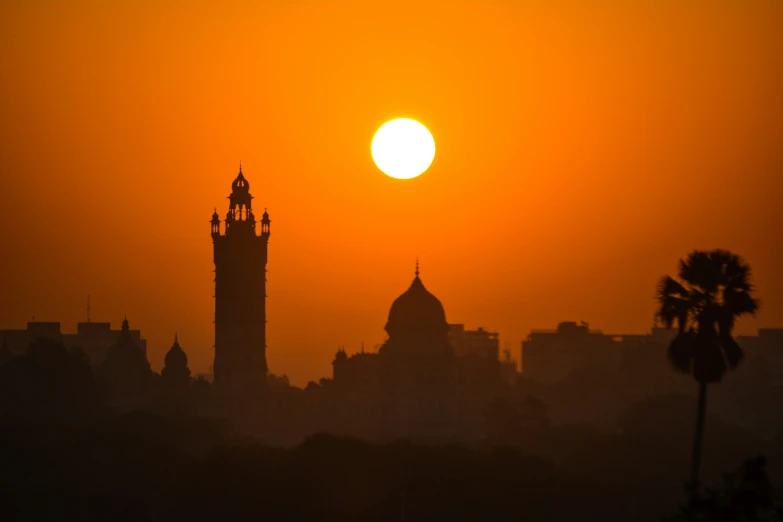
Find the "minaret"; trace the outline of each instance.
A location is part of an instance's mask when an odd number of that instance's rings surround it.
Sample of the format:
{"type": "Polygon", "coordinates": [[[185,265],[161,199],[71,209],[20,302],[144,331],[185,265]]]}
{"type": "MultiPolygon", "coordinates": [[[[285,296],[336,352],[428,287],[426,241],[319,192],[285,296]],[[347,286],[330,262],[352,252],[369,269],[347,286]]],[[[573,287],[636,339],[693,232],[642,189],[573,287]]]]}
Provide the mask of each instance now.
{"type": "Polygon", "coordinates": [[[239,173],[232,184],[232,192],[229,198],[229,208],[224,221],[226,230],[221,235],[219,215],[216,210],[211,219],[211,234],[214,246],[215,284],[215,338],[214,383],[219,390],[228,394],[251,392],[265,386],[267,367],[265,354],[266,344],[265,286],[266,280],[267,246],[270,233],[269,215],[265,210],[261,223],[261,231],[257,233],[248,181],[244,177],[240,163],[239,173]]]}

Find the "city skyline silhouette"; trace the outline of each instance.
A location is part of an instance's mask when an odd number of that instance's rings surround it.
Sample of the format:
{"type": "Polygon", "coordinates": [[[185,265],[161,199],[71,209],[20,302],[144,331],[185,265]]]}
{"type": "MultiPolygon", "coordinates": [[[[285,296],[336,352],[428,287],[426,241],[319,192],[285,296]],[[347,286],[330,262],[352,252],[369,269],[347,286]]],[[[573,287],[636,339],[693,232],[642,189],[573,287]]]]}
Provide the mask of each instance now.
{"type": "Polygon", "coordinates": [[[174,330],[190,346],[193,371],[207,371],[212,354],[211,245],[203,237],[203,214],[221,206],[240,159],[253,180],[255,196],[275,214],[274,256],[270,257],[268,363],[300,385],[328,372],[335,347],[371,347],[384,341],[383,320],[390,302],[407,284],[417,255],[430,288],[443,300],[450,321],[497,331],[515,354],[531,329],[554,328],[561,321],[585,321],[605,331],[622,334],[649,332],[655,310],[650,287],[691,249],[728,248],[751,260],[764,304],[757,318],[737,325],[742,334],[781,325],[783,285],[778,248],[766,234],[782,226],[779,142],[783,86],[777,4],[760,1],[738,6],[583,6],[564,1],[545,8],[493,2],[464,11],[425,1],[411,20],[404,3],[380,17],[376,7],[342,3],[298,9],[279,3],[238,4],[216,13],[196,6],[183,24],[176,8],[120,4],[102,11],[83,4],[42,8],[11,2],[4,5],[3,67],[14,81],[4,83],[2,222],[9,224],[2,280],[1,328],[21,328],[33,317],[73,325],[86,319],[85,300],[91,294],[93,320],[119,324],[126,312],[148,340],[151,363],[159,370],[174,330]],[[417,118],[431,130],[439,150],[429,171],[412,180],[392,180],[377,170],[369,153],[373,132],[385,121],[402,115],[417,118]],[[741,216],[709,210],[720,201],[733,202],[741,216]],[[406,24],[413,36],[391,45],[406,24]]]}
{"type": "MultiPolygon", "coordinates": [[[[508,352],[513,360],[518,361],[518,369],[520,364],[524,364],[524,343],[530,341],[532,335],[536,335],[537,332],[557,331],[554,326],[568,323],[568,318],[562,318],[553,325],[544,325],[544,328],[533,328],[523,337],[524,341],[514,346],[506,340],[502,347],[504,352],[508,352]]],[[[232,185],[233,189],[232,195],[230,196],[229,211],[225,217],[232,220],[235,219],[242,221],[246,219],[252,221],[252,228],[255,229],[256,223],[255,217],[249,209],[240,218],[241,206],[243,203],[233,202],[236,195],[236,186],[237,180],[241,180],[240,183],[245,183],[241,163],[240,163],[238,176],[232,185]],[[237,218],[233,218],[234,208],[239,205],[237,212],[237,218]]],[[[221,232],[225,232],[225,220],[221,219],[216,207],[211,219],[212,233],[212,237],[220,236],[221,232]]],[[[92,295],[87,295],[87,305],[85,310],[87,322],[82,321],[78,321],[79,328],[87,328],[92,321],[92,295]]],[[[767,325],[758,323],[755,316],[751,319],[757,326],[755,329],[751,326],[746,326],[741,332],[747,335],[754,335],[756,331],[778,326],[777,324],[773,324],[767,325]]],[[[196,367],[196,373],[202,375],[208,375],[211,380],[213,371],[214,354],[208,360],[208,367],[196,367]]],[[[268,220],[267,210],[265,207],[262,218],[257,221],[260,235],[265,234],[268,238],[268,223],[264,225],[268,220]],[[263,229],[267,231],[262,233],[263,229]]],[[[614,336],[620,338],[649,334],[650,329],[645,331],[633,332],[617,332],[607,334],[611,337],[614,336]]],[[[40,323],[43,328],[48,328],[55,323],[59,323],[59,320],[51,321],[36,321],[35,317],[31,317],[30,325],[40,323]]],[[[158,371],[163,367],[163,357],[152,357],[151,360],[154,369],[158,371]]],[[[295,383],[302,386],[309,381],[315,381],[325,376],[327,372],[323,374],[307,376],[303,382],[295,383]]],[[[355,353],[364,352],[365,341],[360,341],[360,347],[348,347],[348,353],[355,353]]],[[[415,275],[417,281],[419,274],[419,257],[415,256],[415,275]]],[[[110,322],[103,322],[97,321],[95,326],[102,328],[108,329],[110,322]]],[[[372,348],[369,350],[375,352],[383,343],[383,341],[371,344],[372,348]]],[[[140,337],[137,332],[138,342],[143,342],[144,349],[146,354],[146,347],[147,339],[140,337]]],[[[653,330],[660,325],[654,317],[651,326],[653,330]]],[[[72,335],[68,331],[68,325],[63,325],[63,334],[72,335]]],[[[278,370],[279,375],[284,375],[288,378],[288,373],[284,370],[278,370]]],[[[6,330],[15,330],[21,333],[22,327],[15,328],[6,328],[6,330]]],[[[344,350],[347,344],[339,344],[340,349],[344,350]]],[[[258,261],[259,266],[265,266],[265,262],[258,261]]],[[[162,355],[167,353],[168,347],[162,350],[162,355]]],[[[264,362],[261,368],[268,368],[268,364],[264,362]]],[[[259,318],[255,323],[264,324],[259,318]]],[[[484,326],[476,326],[480,330],[484,330],[484,326]]],[[[580,324],[588,325],[588,323],[582,320],[580,324]]],[[[157,351],[152,353],[158,356],[161,352],[157,351]]],[[[266,269],[258,272],[258,274],[265,273],[266,269]]],[[[249,195],[248,203],[254,197],[249,195]]],[[[263,255],[265,260],[267,254],[265,250],[263,255]]],[[[263,308],[261,313],[265,314],[265,308],[263,308]]],[[[17,351],[22,350],[17,346],[17,351]]],[[[329,349],[334,351],[335,347],[329,349]]],[[[241,280],[238,284],[242,285],[241,280]]],[[[262,346],[266,343],[261,342],[262,346]]]]}
{"type": "MultiPolygon", "coordinates": [[[[269,234],[268,215],[266,207],[262,215],[257,221],[250,208],[243,210],[241,205],[250,203],[254,196],[249,195],[248,203],[244,203],[234,202],[234,197],[236,197],[236,189],[237,179],[241,183],[245,183],[245,180],[240,163],[239,169],[239,173],[232,186],[233,190],[230,197],[229,212],[224,216],[226,219],[221,219],[216,206],[212,215],[211,224],[212,238],[219,237],[226,231],[225,227],[225,223],[227,219],[235,219],[239,220],[241,225],[244,220],[252,221],[252,227],[254,231],[257,223],[259,236],[263,235],[268,238],[269,234]],[[235,206],[238,210],[236,212],[236,218],[232,217],[235,206]],[[240,212],[246,212],[241,215],[240,212]]],[[[554,324],[542,325],[532,328],[524,335],[523,340],[514,346],[509,341],[505,340],[502,347],[502,352],[508,352],[511,358],[517,362],[517,369],[519,370],[525,359],[524,350],[524,344],[539,332],[553,332],[559,329],[562,324],[571,322],[568,317],[558,319],[554,324]]],[[[760,323],[755,316],[744,322],[740,321],[740,333],[747,335],[754,335],[757,331],[771,328],[780,327],[777,323],[768,324],[760,323]]],[[[657,319],[653,318],[648,329],[635,332],[622,331],[616,332],[607,332],[608,337],[631,337],[648,334],[660,325],[657,319]]],[[[169,346],[165,345],[154,352],[150,352],[154,355],[150,359],[153,369],[159,372],[163,365],[163,359],[167,352],[169,346]]],[[[356,342],[340,344],[329,348],[332,354],[337,347],[343,350],[347,347],[347,352],[351,354],[365,351],[365,341],[359,341],[359,346],[356,346],[356,342]]],[[[86,315],[86,321],[77,321],[77,327],[87,329],[92,322],[92,294],[87,295],[87,302],[84,311],[86,315]]],[[[201,375],[205,375],[212,379],[214,364],[214,351],[207,359],[207,366],[201,365],[195,368],[195,373],[201,375]]],[[[302,386],[310,381],[316,381],[320,378],[323,378],[328,372],[328,367],[326,366],[323,374],[314,374],[294,380],[297,385],[302,386]]],[[[41,324],[35,328],[55,328],[54,323],[62,323],[58,318],[52,318],[52,321],[36,321],[36,317],[32,317],[27,323],[32,324],[41,324]]],[[[96,321],[94,326],[107,331],[101,334],[105,337],[108,333],[111,322],[106,322],[96,321]]],[[[72,336],[75,334],[70,333],[71,328],[63,321],[61,326],[55,327],[63,329],[61,333],[72,336]]],[[[22,351],[24,346],[22,338],[28,339],[22,335],[14,345],[17,352],[22,351]]],[[[383,344],[383,337],[380,342],[373,343],[369,343],[370,349],[369,351],[374,352],[383,344]]],[[[414,272],[417,280],[419,275],[419,257],[415,256],[415,268],[414,272]]],[[[140,333],[135,333],[138,338],[136,342],[143,342],[144,349],[146,354],[147,339],[144,337],[139,337],[140,333]]],[[[14,330],[20,333],[24,329],[24,325],[15,326],[4,330],[14,330]]],[[[276,372],[271,372],[284,375],[289,379],[285,366],[276,372]]],[[[259,324],[267,324],[258,317],[255,322],[259,324]]],[[[265,266],[266,261],[257,261],[258,266],[265,266]]],[[[484,326],[478,324],[475,328],[479,330],[485,330],[484,326]]],[[[251,263],[248,267],[252,272],[255,272],[254,268],[255,265],[251,263]]],[[[265,361],[259,368],[268,368],[268,364],[265,361]]],[[[266,311],[266,307],[261,307],[261,312],[265,317],[266,311]]],[[[264,269],[257,272],[257,274],[266,274],[267,270],[264,269]]],[[[238,279],[237,283],[241,287],[245,282],[238,279]]],[[[588,325],[588,322],[581,320],[581,325],[588,325]]],[[[266,345],[265,341],[260,341],[260,345],[266,345]]],[[[264,250],[263,258],[266,259],[266,250],[264,250]]],[[[603,334],[603,328],[598,331],[603,334]]],[[[99,349],[105,350],[105,346],[103,346],[99,349]]],[[[226,271],[226,274],[235,270],[226,271]]],[[[266,359],[265,354],[261,360],[266,359]]],[[[453,323],[463,325],[464,323],[453,323]]],[[[213,339],[213,349],[215,347],[213,339]]],[[[99,359],[103,356],[98,355],[99,359]]],[[[264,249],[268,248],[264,245],[264,249]]],[[[249,273],[244,276],[247,277],[249,273]]]]}
{"type": "Polygon", "coordinates": [[[673,2],[446,0],[353,1],[229,0],[222,3],[72,0],[67,2],[6,1],[0,4],[0,217],[4,232],[0,263],[0,519],[12,521],[278,521],[717,522],[783,522],[783,241],[783,3],[769,0],[673,2]]]}

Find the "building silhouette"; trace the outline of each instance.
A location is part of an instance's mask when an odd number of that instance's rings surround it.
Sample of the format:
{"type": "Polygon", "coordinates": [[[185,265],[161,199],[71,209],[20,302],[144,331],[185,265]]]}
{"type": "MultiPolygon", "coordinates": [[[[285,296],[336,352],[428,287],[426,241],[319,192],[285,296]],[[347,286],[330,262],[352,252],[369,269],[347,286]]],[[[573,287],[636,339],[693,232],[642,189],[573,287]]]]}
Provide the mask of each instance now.
{"type": "Polygon", "coordinates": [[[343,424],[335,429],[339,432],[379,435],[383,437],[413,437],[417,438],[466,437],[475,440],[482,428],[483,410],[489,401],[500,394],[507,381],[504,377],[498,355],[498,334],[481,329],[467,331],[462,324],[448,324],[442,302],[424,287],[417,267],[414,278],[409,288],[392,302],[385,327],[388,337],[376,352],[361,352],[350,355],[341,347],[333,360],[333,378],[330,384],[335,402],[333,406],[343,424]]]}
{"type": "Polygon", "coordinates": [[[457,397],[456,388],[458,380],[456,355],[448,337],[449,327],[442,302],[425,288],[420,278],[417,262],[415,276],[409,288],[392,303],[385,328],[389,338],[379,348],[380,381],[388,408],[388,431],[400,436],[419,435],[442,435],[451,433],[457,414],[457,397]]]}
{"type": "Polygon", "coordinates": [[[122,324],[120,335],[116,343],[109,347],[106,357],[97,370],[97,376],[110,396],[110,404],[113,409],[120,411],[133,410],[144,406],[150,398],[155,378],[146,354],[134,341],[130,334],[129,324],[126,318],[122,324]]]}
{"type": "Polygon", "coordinates": [[[725,380],[712,396],[716,410],[727,418],[735,419],[754,431],[772,440],[783,435],[783,411],[780,407],[780,398],[783,394],[783,328],[760,328],[755,335],[740,335],[735,338],[744,351],[744,361],[730,377],[725,380]]]}
{"type": "Polygon", "coordinates": [[[338,350],[332,363],[333,367],[333,373],[332,378],[335,384],[342,390],[349,390],[352,394],[360,396],[374,395],[380,392],[379,379],[380,371],[378,354],[373,352],[366,352],[363,347],[360,352],[349,356],[343,347],[338,350]]]}
{"type": "Polygon", "coordinates": [[[512,357],[510,348],[503,349],[503,357],[500,359],[501,373],[503,380],[509,385],[514,385],[518,380],[520,373],[517,367],[517,360],[512,357]]]}
{"type": "Polygon", "coordinates": [[[499,357],[499,334],[495,332],[491,332],[480,327],[476,330],[466,330],[463,324],[449,324],[448,337],[451,344],[454,349],[455,353],[458,357],[475,356],[485,359],[493,359],[497,360],[499,357]]]}
{"type": "Polygon", "coordinates": [[[770,381],[770,385],[774,385],[779,389],[783,389],[783,328],[760,328],[756,335],[745,335],[737,336],[737,341],[745,351],[746,360],[745,367],[755,367],[764,372],[770,381]]]}
{"type": "Polygon", "coordinates": [[[165,356],[164,360],[165,364],[161,371],[161,382],[164,388],[167,392],[175,395],[186,393],[190,387],[191,379],[191,373],[188,364],[188,357],[181,347],[178,341],[178,337],[175,333],[174,343],[165,356]]]}
{"type": "Polygon", "coordinates": [[[265,385],[267,371],[266,354],[266,315],[265,311],[267,248],[270,232],[270,221],[268,213],[264,210],[259,231],[253,210],[249,183],[245,178],[240,164],[239,173],[233,182],[223,232],[217,209],[213,215],[211,222],[211,232],[214,248],[215,280],[215,335],[214,384],[221,393],[232,395],[260,389],[265,385]]]}
{"type": "MultiPolygon", "coordinates": [[[[22,355],[30,344],[39,339],[43,339],[61,342],[68,349],[78,347],[88,356],[92,366],[97,368],[104,362],[109,348],[119,342],[122,330],[111,329],[111,324],[107,322],[83,322],[77,323],[77,333],[62,333],[60,322],[49,322],[33,321],[27,323],[26,329],[16,329],[0,330],[0,339],[5,343],[10,354],[14,356],[22,355]]],[[[140,331],[129,329],[126,334],[145,355],[147,351],[147,342],[141,335],[140,331]]]]}
{"type": "Polygon", "coordinates": [[[0,347],[0,365],[4,364],[9,361],[13,358],[13,354],[11,352],[6,339],[4,337],[2,344],[0,347]]]}
{"type": "Polygon", "coordinates": [[[560,322],[555,330],[533,330],[522,344],[522,375],[542,383],[554,383],[564,380],[575,371],[584,370],[591,366],[615,366],[620,362],[621,346],[614,336],[605,335],[600,331],[590,329],[586,323],[578,324],[574,322],[560,322]]]}

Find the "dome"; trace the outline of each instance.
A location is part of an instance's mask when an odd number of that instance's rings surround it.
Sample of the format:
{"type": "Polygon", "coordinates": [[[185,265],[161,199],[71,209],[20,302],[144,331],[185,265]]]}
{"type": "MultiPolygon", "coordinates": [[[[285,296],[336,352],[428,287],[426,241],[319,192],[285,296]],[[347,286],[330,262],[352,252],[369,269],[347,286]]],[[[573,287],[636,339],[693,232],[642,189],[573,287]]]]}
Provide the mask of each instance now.
{"type": "Polygon", "coordinates": [[[242,172],[241,165],[237,178],[233,181],[232,186],[232,191],[237,192],[237,191],[248,192],[250,187],[249,188],[249,183],[245,178],[242,172]]]}
{"type": "Polygon", "coordinates": [[[187,367],[187,356],[180,346],[178,342],[176,334],[174,343],[168,352],[165,357],[165,366],[170,368],[179,367],[187,367]]]}
{"type": "Polygon", "coordinates": [[[444,309],[440,301],[425,288],[417,273],[409,289],[395,300],[391,307],[388,320],[385,329],[391,338],[403,336],[407,334],[420,334],[424,333],[443,334],[448,330],[444,309]]]}

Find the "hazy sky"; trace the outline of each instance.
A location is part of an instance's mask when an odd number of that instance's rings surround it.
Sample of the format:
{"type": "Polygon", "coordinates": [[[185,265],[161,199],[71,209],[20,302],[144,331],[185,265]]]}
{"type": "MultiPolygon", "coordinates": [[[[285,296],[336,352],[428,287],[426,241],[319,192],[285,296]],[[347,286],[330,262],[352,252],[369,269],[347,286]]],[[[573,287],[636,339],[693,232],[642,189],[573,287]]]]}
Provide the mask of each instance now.
{"type": "Polygon", "coordinates": [[[209,221],[215,205],[223,216],[240,159],[260,213],[267,206],[272,219],[268,273],[268,362],[272,372],[288,374],[296,385],[331,373],[330,363],[339,345],[351,352],[382,342],[389,305],[409,286],[418,255],[424,284],[444,303],[448,321],[497,330],[519,359],[519,344],[531,328],[553,328],[559,320],[577,320],[611,333],[642,333],[652,326],[654,283],[693,248],[729,248],[751,262],[762,307],[757,319],[741,322],[740,331],[783,325],[783,207],[783,1],[693,2],[382,1],[110,2],[4,0],[0,6],[0,220],[2,230],[0,328],[22,328],[29,319],[61,321],[68,332],[86,316],[87,293],[92,295],[93,320],[120,323],[124,315],[147,339],[152,368],[159,369],[176,331],[195,372],[205,371],[213,356],[212,246],[209,221]],[[404,116],[418,119],[433,132],[438,150],[432,168],[418,179],[403,181],[384,176],[371,162],[372,133],[386,120],[404,116]]]}

